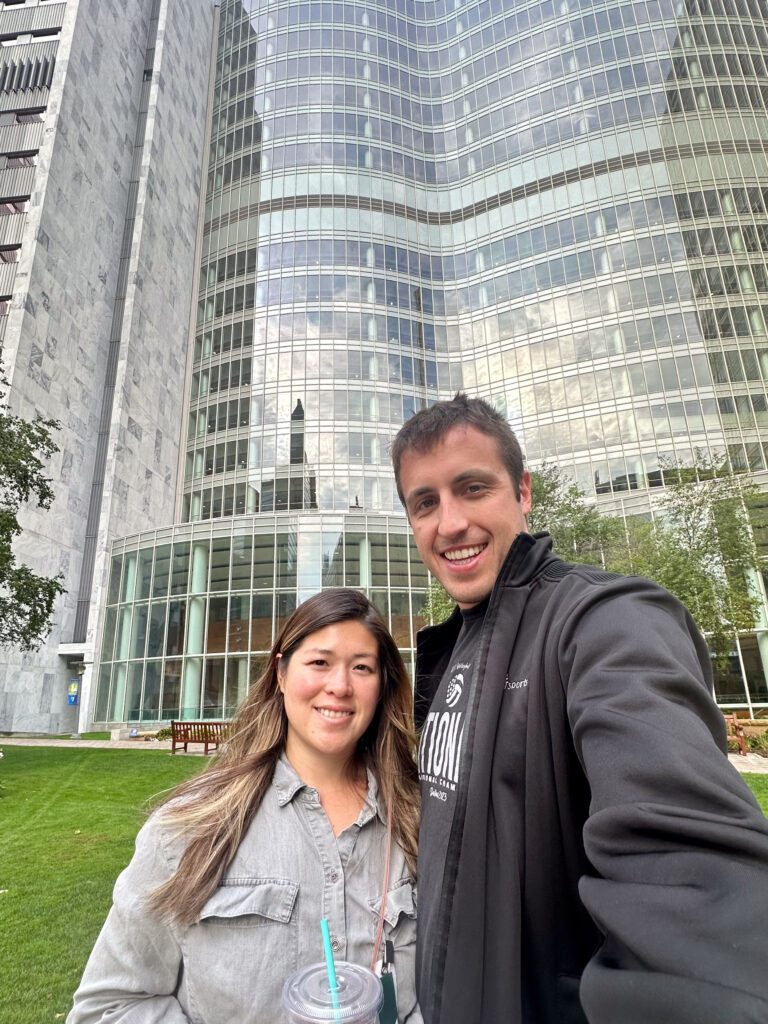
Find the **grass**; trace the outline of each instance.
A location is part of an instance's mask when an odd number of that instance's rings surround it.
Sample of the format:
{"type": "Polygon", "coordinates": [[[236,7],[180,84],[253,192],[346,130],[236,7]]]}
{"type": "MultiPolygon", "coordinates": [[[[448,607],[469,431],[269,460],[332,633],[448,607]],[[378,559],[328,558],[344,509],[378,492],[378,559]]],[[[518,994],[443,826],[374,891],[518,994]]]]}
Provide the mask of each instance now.
{"type": "Polygon", "coordinates": [[[764,813],[768,817],[768,775],[760,774],[744,774],[742,777],[750,787],[761,806],[764,813]]]}
{"type": "MultiPolygon", "coordinates": [[[[148,799],[199,770],[207,762],[202,758],[171,757],[167,752],[69,748],[6,746],[0,766],[0,955],[4,983],[0,987],[0,1021],[4,1024],[53,1024],[64,1019],[87,958],[109,908],[114,880],[132,856],[134,837],[146,813],[148,799]]],[[[768,815],[768,774],[743,776],[768,815]]]]}
{"type": "Polygon", "coordinates": [[[134,837],[144,817],[147,799],[203,768],[203,758],[172,757],[166,752],[40,747],[6,746],[0,766],[0,951],[3,979],[0,989],[0,1020],[5,1024],[50,1024],[65,1017],[88,955],[109,908],[114,880],[132,856],[134,837]]]}

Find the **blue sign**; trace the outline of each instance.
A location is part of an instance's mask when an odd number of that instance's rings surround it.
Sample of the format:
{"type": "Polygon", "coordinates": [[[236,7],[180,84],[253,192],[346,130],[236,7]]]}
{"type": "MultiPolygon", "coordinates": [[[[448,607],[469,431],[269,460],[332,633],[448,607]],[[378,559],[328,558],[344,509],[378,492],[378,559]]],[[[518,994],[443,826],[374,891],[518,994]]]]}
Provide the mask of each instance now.
{"type": "Polygon", "coordinates": [[[79,693],[80,683],[79,679],[71,679],[68,684],[67,691],[67,705],[79,705],[79,693]]]}

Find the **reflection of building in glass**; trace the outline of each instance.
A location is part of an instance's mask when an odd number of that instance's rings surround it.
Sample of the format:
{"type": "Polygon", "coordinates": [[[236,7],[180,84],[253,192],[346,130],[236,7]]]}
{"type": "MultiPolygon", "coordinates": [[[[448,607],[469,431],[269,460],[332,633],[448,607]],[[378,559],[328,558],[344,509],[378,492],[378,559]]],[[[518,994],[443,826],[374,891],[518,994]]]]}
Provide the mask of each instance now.
{"type": "MultiPolygon", "coordinates": [[[[768,410],[768,173],[768,16],[761,0],[642,0],[591,5],[579,0],[383,3],[224,0],[221,4],[183,477],[176,527],[116,542],[94,716],[99,721],[226,713],[246,685],[249,660],[259,660],[282,616],[307,593],[343,582],[368,588],[410,651],[424,584],[393,490],[386,445],[399,424],[421,405],[464,387],[504,408],[532,463],[554,460],[599,502],[630,514],[649,511],[665,457],[689,462],[697,448],[765,478],[768,410]]],[[[735,682],[721,681],[720,697],[734,703],[767,703],[762,633],[741,644],[735,682]]]]}
{"type": "Polygon", "coordinates": [[[304,411],[301,399],[297,399],[296,405],[291,415],[289,461],[288,466],[276,466],[274,480],[262,479],[260,511],[284,511],[289,508],[294,509],[317,509],[316,479],[308,463],[305,448],[304,411]]]}

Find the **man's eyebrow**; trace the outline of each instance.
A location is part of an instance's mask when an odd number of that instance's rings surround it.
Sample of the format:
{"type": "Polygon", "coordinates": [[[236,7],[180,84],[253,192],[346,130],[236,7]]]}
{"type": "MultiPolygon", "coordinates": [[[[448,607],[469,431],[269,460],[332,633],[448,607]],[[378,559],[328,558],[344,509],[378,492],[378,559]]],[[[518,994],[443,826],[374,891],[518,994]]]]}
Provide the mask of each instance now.
{"type": "Polygon", "coordinates": [[[466,470],[459,474],[451,481],[452,485],[461,484],[473,479],[481,478],[486,479],[496,478],[497,474],[491,469],[484,467],[479,467],[466,470]]]}
{"type": "MultiPolygon", "coordinates": [[[[459,486],[469,481],[478,479],[487,480],[496,479],[497,475],[493,470],[486,468],[472,468],[463,471],[455,476],[450,482],[452,487],[459,486]]],[[[429,494],[434,492],[434,488],[430,486],[426,486],[416,487],[406,495],[406,504],[424,495],[429,494]]]]}
{"type": "Polygon", "coordinates": [[[433,492],[433,488],[428,486],[421,486],[414,489],[406,495],[406,503],[414,499],[433,492]]]}

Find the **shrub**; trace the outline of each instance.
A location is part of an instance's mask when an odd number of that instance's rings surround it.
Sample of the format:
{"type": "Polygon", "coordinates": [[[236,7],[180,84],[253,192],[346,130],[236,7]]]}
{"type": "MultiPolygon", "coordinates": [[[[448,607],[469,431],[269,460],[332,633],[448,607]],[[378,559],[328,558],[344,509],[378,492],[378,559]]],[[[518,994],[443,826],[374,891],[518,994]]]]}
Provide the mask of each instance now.
{"type": "Polygon", "coordinates": [[[762,734],[755,736],[747,736],[747,747],[750,752],[757,753],[768,758],[768,732],[763,732],[762,734]]]}

